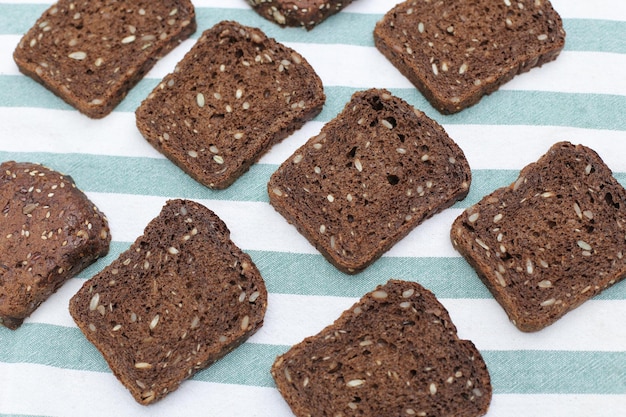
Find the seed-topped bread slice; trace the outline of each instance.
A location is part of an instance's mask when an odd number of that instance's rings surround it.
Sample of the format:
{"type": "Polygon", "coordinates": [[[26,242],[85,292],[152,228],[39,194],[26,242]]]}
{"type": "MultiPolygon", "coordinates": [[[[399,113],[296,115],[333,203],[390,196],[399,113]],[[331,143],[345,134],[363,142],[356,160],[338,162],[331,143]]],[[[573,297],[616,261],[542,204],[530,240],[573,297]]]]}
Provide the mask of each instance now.
{"type": "Polygon", "coordinates": [[[72,0],[60,0],[44,12],[34,25],[22,38],[14,52],[14,59],[21,71],[42,84],[75,108],[92,118],[102,118],[111,112],[122,100],[130,89],[152,68],[155,62],[192,34],[196,28],[194,7],[189,0],[94,0],[79,2],[72,0]]]}
{"type": "Polygon", "coordinates": [[[346,311],[332,324],[316,335],[307,338],[276,359],[271,371],[278,389],[297,417],[317,415],[332,416],[358,415],[365,417],[394,416],[439,416],[474,417],[484,415],[489,408],[492,392],[489,372],[479,352],[471,341],[458,339],[457,331],[446,310],[431,292],[414,282],[392,280],[367,294],[346,311]]]}
{"type": "Polygon", "coordinates": [[[241,344],[262,325],[267,303],[267,292],[261,275],[249,256],[240,250],[230,239],[229,230],[216,214],[200,204],[186,200],[170,200],[163,208],[160,214],[147,225],[143,234],[116,260],[98,274],[86,282],[70,302],[70,313],[88,340],[99,349],[115,375],[129,390],[137,402],[145,405],[156,401],[177,388],[182,381],[211,364],[241,344]]]}
{"type": "Polygon", "coordinates": [[[455,248],[465,257],[517,327],[524,331],[537,331],[549,325],[582,303],[623,278],[626,273],[624,230],[626,226],[626,192],[596,152],[584,146],[561,141],[552,146],[549,151],[536,162],[523,168],[517,180],[509,186],[498,189],[464,211],[452,225],[451,238],[455,248]]]}
{"type": "Polygon", "coordinates": [[[565,37],[561,18],[548,0],[464,0],[448,1],[408,0],[399,4],[389,11],[375,27],[374,36],[376,46],[422,93],[436,109],[445,114],[457,112],[478,102],[481,97],[494,91],[516,75],[555,59],[564,47],[565,37]]]}
{"type": "Polygon", "coordinates": [[[424,220],[465,197],[468,192],[471,179],[470,168],[462,151],[440,125],[404,101],[385,90],[372,89],[355,93],[340,114],[324,126],[319,135],[311,138],[280,166],[270,179],[268,189],[271,205],[291,223],[337,268],[347,273],[355,273],[367,267],[424,220]]]}
{"type": "Polygon", "coordinates": [[[250,0],[246,0],[261,16],[282,26],[288,26],[303,27],[310,30],[333,14],[337,13],[352,2],[354,0],[250,0]]]}
{"type": "Polygon", "coordinates": [[[243,26],[235,22],[223,21],[204,32],[198,41],[178,65],[176,71],[166,76],[136,111],[137,127],[148,142],[196,180],[211,188],[221,189],[229,186],[273,145],[288,136],[321,111],[325,98],[321,80],[305,59],[300,54],[268,37],[259,29],[243,26]]]}
{"type": "Polygon", "coordinates": [[[109,226],[104,215],[75,184],[72,178],[42,165],[33,163],[8,161],[0,164],[0,205],[1,209],[0,236],[0,323],[11,329],[17,329],[30,314],[68,279],[74,276],[87,266],[108,253],[110,240],[109,226]]]}

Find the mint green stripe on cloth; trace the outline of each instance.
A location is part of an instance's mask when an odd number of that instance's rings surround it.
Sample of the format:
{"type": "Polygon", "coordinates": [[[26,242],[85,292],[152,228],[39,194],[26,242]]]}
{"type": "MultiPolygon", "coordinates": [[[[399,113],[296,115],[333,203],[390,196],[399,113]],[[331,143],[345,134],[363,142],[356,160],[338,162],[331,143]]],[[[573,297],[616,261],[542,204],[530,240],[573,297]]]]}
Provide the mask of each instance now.
{"type": "MultiPolygon", "coordinates": [[[[198,29],[192,37],[197,38],[205,30],[222,20],[236,20],[243,24],[261,28],[267,35],[275,38],[282,42],[297,42],[326,44],[331,43],[339,43],[364,46],[373,46],[373,27],[382,18],[382,14],[365,14],[344,12],[330,17],[322,26],[325,30],[307,32],[299,28],[281,28],[261,17],[251,9],[218,9],[207,7],[196,7],[198,29]]],[[[595,19],[564,19],[563,24],[567,34],[566,50],[581,51],[596,51],[620,53],[626,53],[626,39],[614,36],[614,34],[626,32],[626,22],[595,19]]],[[[24,34],[50,5],[44,4],[0,4],[0,34],[24,34]]]]}
{"type": "MultiPolygon", "coordinates": [[[[529,394],[537,393],[580,394],[626,394],[626,382],[623,377],[626,373],[626,352],[525,351],[485,351],[481,352],[487,364],[496,394],[512,393],[529,394]]],[[[108,366],[96,348],[84,338],[79,329],[39,324],[26,324],[21,327],[17,336],[9,338],[10,330],[0,327],[0,345],[9,348],[0,350],[0,360],[9,363],[26,362],[68,369],[102,372],[110,372],[108,366]],[[20,346],[29,346],[29,349],[13,349],[11,345],[19,341],[20,346]]],[[[268,387],[274,386],[269,370],[277,355],[289,350],[289,346],[246,343],[210,367],[196,374],[194,380],[268,387]]]]}
{"type": "MultiPolygon", "coordinates": [[[[259,202],[268,202],[267,183],[271,175],[278,169],[278,165],[270,164],[255,164],[230,187],[224,190],[212,190],[198,183],[167,159],[80,154],[67,154],[28,152],[8,152],[0,151],[0,161],[12,159],[21,162],[33,162],[40,163],[62,173],[70,173],[80,189],[87,192],[114,193],[154,196],[176,196],[182,198],[259,202]]],[[[519,170],[482,169],[472,171],[472,181],[469,194],[465,199],[455,204],[454,208],[464,209],[476,203],[484,196],[499,188],[513,183],[519,174],[519,170]]],[[[613,175],[622,185],[626,186],[626,172],[617,172],[613,175]]]]}
{"type": "Polygon", "coordinates": [[[598,393],[607,394],[626,394],[626,352],[581,352],[559,351],[483,351],[482,354],[488,367],[491,376],[495,394],[533,394],[537,393],[548,394],[598,393]]]}
{"type": "MultiPolygon", "coordinates": [[[[313,296],[350,297],[358,298],[372,289],[392,278],[418,282],[433,292],[438,297],[444,299],[485,299],[493,297],[466,261],[460,257],[394,257],[384,256],[358,275],[352,276],[341,273],[320,254],[305,254],[251,250],[247,250],[261,272],[270,293],[313,296]]],[[[78,274],[78,278],[89,279],[118,257],[124,251],[129,248],[131,242],[112,241],[108,254],[78,274]]],[[[596,300],[626,300],[626,285],[614,285],[593,298],[596,300]]]]}
{"type": "Polygon", "coordinates": [[[268,201],[267,184],[271,175],[278,167],[277,165],[255,164],[231,186],[224,190],[212,190],[202,185],[194,180],[169,160],[165,159],[78,154],[28,153],[4,152],[0,151],[0,160],[12,159],[21,162],[34,162],[42,164],[60,172],[70,174],[80,189],[87,192],[114,193],[161,196],[174,196],[184,198],[242,201],[268,201]]]}
{"type": "MultiPolygon", "coordinates": [[[[556,92],[500,90],[482,98],[481,102],[457,114],[445,116],[438,113],[415,88],[393,89],[389,90],[441,123],[457,124],[536,125],[567,126],[595,129],[626,130],[626,118],[622,117],[622,109],[626,108],[626,96],[603,94],[564,93],[556,92]]],[[[0,102],[2,107],[27,107],[72,110],[70,106],[28,77],[4,75],[0,75],[0,102]]],[[[362,88],[335,86],[328,86],[324,88],[328,98],[322,111],[314,120],[325,122],[331,120],[342,110],[354,92],[366,89],[362,88]]],[[[134,112],[141,102],[160,81],[155,79],[144,79],[136,85],[114,111],[134,112]]]]}

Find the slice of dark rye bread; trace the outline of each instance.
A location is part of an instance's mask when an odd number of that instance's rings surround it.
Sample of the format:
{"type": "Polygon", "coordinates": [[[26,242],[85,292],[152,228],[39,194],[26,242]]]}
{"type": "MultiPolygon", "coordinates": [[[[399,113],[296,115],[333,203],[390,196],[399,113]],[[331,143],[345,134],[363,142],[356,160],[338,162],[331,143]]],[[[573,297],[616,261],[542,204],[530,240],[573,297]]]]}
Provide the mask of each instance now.
{"type": "Polygon", "coordinates": [[[267,304],[267,293],[263,279],[250,257],[239,249],[230,239],[228,228],[218,216],[203,205],[187,200],[169,200],[159,215],[146,226],[144,233],[123,253],[100,273],[88,280],[70,301],[69,310],[80,329],[102,354],[115,375],[139,403],[145,405],[158,400],[178,387],[180,383],[237,347],[262,326],[267,304]]]}
{"type": "Polygon", "coordinates": [[[337,13],[350,4],[354,0],[247,0],[250,5],[262,16],[269,20],[274,22],[281,26],[288,26],[303,27],[308,30],[310,30],[333,14],[337,13]]]}
{"type": "Polygon", "coordinates": [[[107,221],[104,215],[75,184],[71,178],[42,165],[33,163],[8,161],[0,164],[0,324],[14,330],[43,302],[67,280],[108,252],[111,238],[107,221]]]}
{"type": "Polygon", "coordinates": [[[336,267],[347,274],[359,272],[377,259],[424,220],[465,197],[468,193],[471,179],[470,168],[462,151],[439,124],[386,90],[372,89],[355,93],[340,114],[324,126],[319,135],[311,138],[280,166],[269,181],[268,192],[272,206],[291,223],[336,267]]]}
{"type": "Polygon", "coordinates": [[[555,59],[564,47],[565,35],[561,19],[548,0],[460,0],[452,1],[410,0],[397,5],[375,26],[374,37],[376,46],[422,93],[436,109],[445,114],[457,112],[478,102],[481,97],[494,91],[516,75],[555,59]]]}
{"type": "Polygon", "coordinates": [[[315,415],[338,416],[441,416],[472,417],[484,415],[489,408],[492,392],[489,372],[479,352],[471,341],[458,339],[457,331],[446,310],[431,292],[414,282],[391,280],[364,296],[333,323],[314,336],[308,337],[277,358],[270,371],[278,389],[297,417],[305,417],[315,415]]]}
{"type": "Polygon", "coordinates": [[[60,0],[47,9],[20,41],[12,56],[21,71],[42,84],[79,111],[92,118],[102,118],[111,112],[122,100],[130,89],[140,81],[159,59],[188,37],[196,30],[195,12],[190,0],[96,0],[84,1],[60,0]]]}
{"type": "Polygon", "coordinates": [[[211,188],[220,189],[228,187],[273,145],[286,137],[320,112],[326,100],[321,80],[310,65],[299,53],[268,37],[259,29],[243,26],[236,22],[222,21],[204,32],[192,49],[186,54],[173,73],[166,76],[135,112],[137,127],[146,140],[197,181],[211,188]]]}
{"type": "Polygon", "coordinates": [[[451,238],[454,246],[469,262],[517,327],[524,331],[537,331],[551,324],[568,312],[624,277],[626,273],[626,243],[624,239],[626,231],[626,192],[596,152],[587,147],[559,141],[538,161],[523,168],[517,180],[509,186],[498,189],[464,211],[454,222],[451,229],[451,238]]]}

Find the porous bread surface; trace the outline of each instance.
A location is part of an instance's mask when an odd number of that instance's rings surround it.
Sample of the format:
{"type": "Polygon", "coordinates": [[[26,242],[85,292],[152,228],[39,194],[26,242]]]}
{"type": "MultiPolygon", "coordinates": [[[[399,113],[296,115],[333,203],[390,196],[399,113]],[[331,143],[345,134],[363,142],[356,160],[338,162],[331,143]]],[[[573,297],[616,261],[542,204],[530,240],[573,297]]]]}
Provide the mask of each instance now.
{"type": "Polygon", "coordinates": [[[211,188],[222,189],[227,187],[246,171],[269,148],[286,137],[320,112],[326,99],[321,80],[310,65],[299,53],[267,36],[259,29],[243,26],[236,22],[222,21],[206,31],[178,65],[175,71],[164,78],[136,111],[137,127],[147,141],[197,181],[211,188]]]}
{"type": "Polygon", "coordinates": [[[60,0],[47,9],[20,41],[13,54],[14,59],[20,70],[37,81],[84,114],[93,118],[102,118],[111,112],[122,100],[130,89],[148,72],[159,59],[192,34],[196,30],[195,11],[190,0],[94,0],[86,1],[60,0]]]}
{"type": "Polygon", "coordinates": [[[561,19],[548,0],[410,0],[399,4],[389,11],[375,27],[374,36],[376,46],[422,93],[436,109],[445,114],[457,112],[478,102],[481,97],[494,91],[518,74],[556,59],[565,44],[565,33],[561,19]]]}
{"type": "Polygon", "coordinates": [[[319,135],[311,138],[280,166],[270,179],[268,189],[271,205],[291,223],[336,267],[346,273],[355,273],[367,267],[425,219],[464,198],[468,194],[471,177],[470,168],[462,151],[439,124],[386,90],[372,89],[355,93],[340,114],[324,126],[319,135]]]}
{"type": "Polygon", "coordinates": [[[0,202],[1,207],[0,236],[0,323],[11,329],[15,329],[43,302],[67,280],[108,252],[110,240],[109,227],[105,216],[75,184],[71,178],[42,165],[33,163],[8,161],[0,165],[0,202]]]}
{"type": "Polygon", "coordinates": [[[458,339],[456,329],[447,312],[431,292],[414,282],[391,280],[364,296],[333,323],[314,336],[308,337],[277,358],[271,369],[277,388],[297,417],[304,417],[314,415],[337,416],[440,416],[471,417],[485,414],[490,404],[492,393],[489,372],[479,352],[471,341],[458,339]]]}
{"type": "Polygon", "coordinates": [[[498,189],[464,211],[454,222],[451,229],[451,238],[454,246],[469,262],[517,327],[524,331],[537,331],[553,323],[565,314],[621,279],[626,273],[624,230],[626,226],[626,192],[596,152],[586,146],[560,142],[553,145],[543,157],[522,169],[518,179],[509,186],[498,189]]]}
{"type": "Polygon", "coordinates": [[[246,0],[261,16],[282,26],[293,26],[297,27],[301,26],[310,30],[333,14],[337,13],[350,4],[354,0],[246,0]]]}
{"type": "Polygon", "coordinates": [[[115,375],[140,404],[148,404],[158,400],[178,387],[181,382],[220,358],[242,343],[262,325],[267,303],[267,293],[263,279],[250,257],[239,249],[230,239],[228,227],[212,211],[197,203],[186,200],[169,200],[159,215],[146,226],[144,233],[121,255],[101,272],[86,282],[70,302],[70,313],[84,334],[101,352],[115,375]]]}

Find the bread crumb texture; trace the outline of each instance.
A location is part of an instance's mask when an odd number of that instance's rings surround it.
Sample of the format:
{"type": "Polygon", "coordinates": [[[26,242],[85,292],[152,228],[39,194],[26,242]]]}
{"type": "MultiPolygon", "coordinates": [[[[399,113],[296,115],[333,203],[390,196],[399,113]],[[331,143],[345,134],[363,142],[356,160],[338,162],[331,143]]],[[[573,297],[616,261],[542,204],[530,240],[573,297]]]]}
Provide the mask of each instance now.
{"type": "Polygon", "coordinates": [[[320,112],[326,100],[321,80],[305,59],[294,50],[268,37],[259,29],[244,26],[232,21],[223,21],[206,30],[172,73],[166,76],[143,102],[136,112],[137,127],[148,142],[196,180],[209,188],[222,189],[228,187],[273,145],[286,137],[320,112]]]}
{"type": "Polygon", "coordinates": [[[148,224],[143,234],[121,255],[101,272],[86,282],[70,301],[70,313],[88,340],[94,344],[103,355],[115,375],[140,404],[151,404],[179,387],[180,383],[211,364],[241,344],[262,325],[267,303],[267,293],[263,279],[249,256],[243,252],[231,241],[227,227],[212,211],[197,203],[186,200],[169,200],[159,215],[148,224]]]}
{"type": "Polygon", "coordinates": [[[443,416],[472,417],[484,415],[489,408],[492,392],[489,372],[480,354],[471,341],[458,339],[456,329],[447,312],[431,292],[414,282],[391,280],[366,295],[321,332],[305,339],[277,358],[270,371],[278,389],[297,417],[317,415],[337,416],[443,416]]]}
{"type": "Polygon", "coordinates": [[[626,273],[624,230],[626,226],[626,192],[596,152],[587,147],[566,142],[555,143],[538,161],[523,168],[517,180],[509,186],[498,189],[464,211],[454,222],[451,229],[452,244],[469,262],[517,327],[524,331],[537,331],[551,324],[568,312],[623,278],[626,273]]]}
{"type": "Polygon", "coordinates": [[[77,187],[70,177],[39,164],[9,161],[0,164],[0,200],[1,204],[0,237],[0,323],[11,329],[15,329],[43,302],[67,280],[108,252],[111,238],[107,218],[77,187]]]}
{"type": "Polygon", "coordinates": [[[324,126],[319,134],[311,138],[280,166],[270,179],[268,186],[270,204],[291,223],[337,268],[346,273],[356,273],[367,267],[424,220],[465,197],[468,193],[471,179],[470,168],[462,151],[439,124],[386,90],[372,89],[355,93],[340,114],[324,126]]]}
{"type": "Polygon", "coordinates": [[[281,26],[301,27],[310,30],[333,14],[337,13],[352,2],[352,0],[247,0],[250,5],[263,17],[281,26]]]}
{"type": "Polygon", "coordinates": [[[95,0],[88,1],[60,0],[47,9],[20,41],[12,56],[21,71],[39,82],[79,111],[92,118],[102,118],[111,112],[122,100],[130,89],[140,81],[159,59],[192,34],[196,30],[195,9],[189,0],[153,0],[121,1],[95,0]]]}
{"type": "Polygon", "coordinates": [[[517,75],[557,58],[565,43],[565,33],[561,19],[548,0],[409,0],[399,4],[389,11],[375,27],[374,36],[376,46],[422,93],[436,109],[445,114],[457,112],[478,102],[482,96],[489,94],[517,75]]]}

